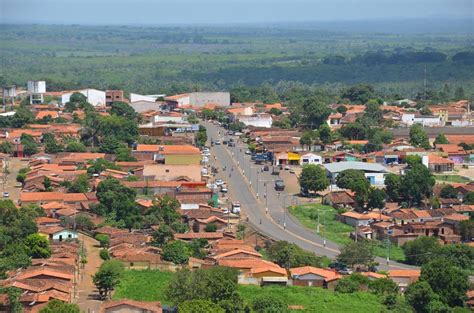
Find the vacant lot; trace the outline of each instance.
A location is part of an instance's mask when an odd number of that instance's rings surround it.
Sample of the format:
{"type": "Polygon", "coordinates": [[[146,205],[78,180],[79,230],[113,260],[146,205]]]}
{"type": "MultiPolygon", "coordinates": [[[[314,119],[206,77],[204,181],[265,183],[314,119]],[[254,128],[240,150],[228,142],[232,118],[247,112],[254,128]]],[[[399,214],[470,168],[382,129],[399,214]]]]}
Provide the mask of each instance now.
{"type": "MultiPolygon", "coordinates": [[[[294,312],[380,312],[383,308],[376,296],[368,293],[362,292],[351,294],[341,294],[320,288],[290,287],[280,287],[276,286],[270,287],[249,286],[239,285],[238,291],[246,302],[250,304],[255,297],[259,295],[273,295],[284,300],[289,306],[298,305],[305,307],[303,311],[299,310],[294,312]]],[[[156,270],[130,270],[125,272],[124,276],[113,297],[115,299],[127,298],[129,299],[147,301],[160,301],[164,304],[172,304],[165,296],[165,291],[166,287],[172,278],[174,274],[169,272],[164,272],[156,270]]]]}
{"type": "MultiPolygon", "coordinates": [[[[352,241],[349,237],[350,232],[351,232],[355,229],[351,226],[338,221],[335,218],[337,212],[333,207],[320,204],[310,204],[310,203],[294,207],[290,207],[289,212],[298,219],[301,224],[310,229],[316,231],[318,223],[318,214],[319,216],[319,221],[320,235],[325,237],[329,240],[341,244],[346,244],[352,241]]],[[[388,250],[384,243],[377,241],[374,250],[375,255],[382,257],[386,257],[388,252],[389,252],[391,260],[401,261],[406,260],[402,249],[391,245],[388,250]]]]}

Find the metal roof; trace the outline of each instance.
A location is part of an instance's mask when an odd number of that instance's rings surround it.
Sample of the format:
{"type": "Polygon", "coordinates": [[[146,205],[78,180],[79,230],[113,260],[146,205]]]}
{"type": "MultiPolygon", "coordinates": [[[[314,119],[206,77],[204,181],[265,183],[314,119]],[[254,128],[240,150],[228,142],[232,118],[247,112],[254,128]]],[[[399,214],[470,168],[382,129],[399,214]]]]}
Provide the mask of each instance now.
{"type": "Polygon", "coordinates": [[[339,162],[324,164],[323,165],[326,169],[327,170],[332,173],[337,173],[350,169],[360,170],[366,172],[379,172],[383,173],[388,172],[385,167],[379,164],[354,161],[348,161],[346,162],[339,162]]]}

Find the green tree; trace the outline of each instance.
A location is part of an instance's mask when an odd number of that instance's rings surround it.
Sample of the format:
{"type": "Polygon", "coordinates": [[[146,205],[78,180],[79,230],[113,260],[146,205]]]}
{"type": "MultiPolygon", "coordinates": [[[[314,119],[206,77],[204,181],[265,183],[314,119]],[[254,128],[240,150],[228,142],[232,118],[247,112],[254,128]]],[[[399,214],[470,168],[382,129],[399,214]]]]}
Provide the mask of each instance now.
{"type": "Polygon", "coordinates": [[[185,264],[188,262],[190,254],[190,250],[187,244],[183,242],[178,240],[179,241],[171,241],[165,244],[163,248],[162,256],[164,260],[172,262],[179,265],[181,264],[185,264]]]}
{"type": "Polygon", "coordinates": [[[318,135],[320,139],[323,144],[330,144],[333,140],[332,132],[330,127],[325,123],[320,126],[318,130],[318,135]]]}
{"type": "Polygon", "coordinates": [[[413,308],[417,313],[429,313],[429,305],[432,301],[436,301],[439,299],[438,295],[434,292],[429,284],[425,281],[418,281],[408,286],[408,287],[405,293],[405,297],[407,301],[413,308]]]}
{"type": "Polygon", "coordinates": [[[131,149],[125,146],[121,146],[114,150],[115,156],[116,156],[115,161],[120,162],[132,162],[137,161],[135,157],[132,156],[131,149]]]}
{"type": "Polygon", "coordinates": [[[101,249],[100,252],[100,258],[105,261],[110,260],[110,255],[108,250],[106,249],[101,249]]]}
{"type": "Polygon", "coordinates": [[[359,170],[352,169],[348,169],[343,171],[339,173],[336,179],[336,183],[338,187],[343,188],[349,189],[356,193],[356,200],[361,207],[367,200],[369,192],[370,183],[365,176],[364,172],[359,170]]]}
{"type": "Polygon", "coordinates": [[[405,163],[410,167],[412,167],[416,165],[417,164],[422,164],[422,158],[418,155],[409,155],[405,157],[405,163]]]}
{"type": "Polygon", "coordinates": [[[308,131],[304,132],[302,136],[301,136],[299,141],[302,146],[306,146],[309,148],[310,148],[313,142],[314,135],[312,131],[308,131]]]}
{"type": "Polygon", "coordinates": [[[137,119],[138,116],[134,109],[131,106],[124,102],[113,102],[111,105],[110,113],[113,114],[133,120],[137,119]]]}
{"type": "Polygon", "coordinates": [[[45,152],[48,153],[55,154],[64,150],[64,148],[63,146],[59,144],[54,135],[55,134],[49,133],[45,133],[47,134],[44,134],[42,139],[45,146],[45,152]]]}
{"type": "Polygon", "coordinates": [[[421,164],[415,164],[412,168],[407,171],[404,176],[402,176],[400,187],[400,192],[402,196],[409,201],[410,207],[414,203],[419,203],[422,199],[431,197],[432,192],[432,188],[435,183],[435,179],[427,167],[421,164]]]}
{"type": "Polygon", "coordinates": [[[85,152],[86,150],[86,146],[82,143],[74,139],[71,139],[66,142],[65,151],[68,152],[85,152]]]}
{"type": "Polygon", "coordinates": [[[447,244],[449,245],[444,245],[439,248],[436,252],[437,256],[450,261],[452,265],[456,266],[463,269],[469,270],[473,269],[474,265],[474,247],[464,244],[447,244]]]}
{"type": "Polygon", "coordinates": [[[217,225],[214,223],[210,223],[206,224],[206,225],[204,229],[205,232],[216,232],[217,230],[217,225]]]}
{"type": "Polygon", "coordinates": [[[0,143],[0,152],[5,154],[9,154],[13,153],[14,148],[13,144],[7,141],[0,143]]]}
{"type": "Polygon", "coordinates": [[[435,293],[439,296],[441,301],[453,307],[456,306],[462,306],[466,298],[466,293],[469,289],[470,284],[468,274],[462,269],[456,266],[449,260],[442,258],[437,258],[422,266],[420,280],[427,282],[435,293]]]}
{"type": "Polygon", "coordinates": [[[338,261],[352,267],[359,266],[368,266],[374,260],[374,256],[372,247],[370,243],[365,241],[359,241],[355,242],[352,242],[345,245],[341,250],[337,258],[338,261]]]}
{"type": "Polygon", "coordinates": [[[252,303],[253,310],[257,313],[282,313],[289,312],[288,306],[283,299],[275,296],[264,295],[260,295],[255,297],[252,303]]]}
{"type": "Polygon", "coordinates": [[[368,199],[367,208],[372,209],[379,208],[377,209],[382,209],[385,207],[385,203],[386,193],[382,189],[372,188],[369,191],[368,199]]]}
{"type": "Polygon", "coordinates": [[[406,242],[402,247],[405,253],[406,257],[406,262],[409,264],[420,266],[430,261],[433,257],[433,256],[440,247],[436,237],[421,236],[414,240],[406,242]]]}
{"type": "Polygon", "coordinates": [[[462,239],[466,241],[471,241],[474,236],[474,221],[470,220],[466,220],[468,221],[463,221],[459,223],[459,232],[461,236],[462,239]]]}
{"type": "Polygon", "coordinates": [[[78,305],[73,303],[67,303],[56,299],[52,299],[54,300],[49,301],[46,306],[42,308],[39,312],[42,313],[80,313],[80,309],[78,305]]]}
{"type": "Polygon", "coordinates": [[[343,91],[341,96],[348,99],[352,102],[358,103],[362,103],[363,104],[376,97],[375,91],[373,86],[366,84],[359,84],[348,88],[343,91]]]}
{"type": "Polygon", "coordinates": [[[164,225],[160,225],[160,227],[152,233],[152,245],[160,247],[164,245],[168,242],[174,239],[174,233],[170,226],[163,224],[164,225]]]}
{"type": "Polygon", "coordinates": [[[463,202],[464,204],[473,205],[474,203],[474,192],[471,192],[467,193],[464,197],[463,202]]]}
{"type": "Polygon", "coordinates": [[[269,259],[273,262],[281,266],[281,267],[288,268],[304,266],[321,266],[322,259],[313,253],[306,251],[302,249],[294,243],[290,243],[286,241],[277,241],[269,246],[267,250],[267,254],[269,259]]]}
{"type": "Polygon", "coordinates": [[[461,86],[457,88],[456,88],[454,96],[455,100],[457,101],[465,99],[465,95],[464,90],[462,86],[461,86]]]}
{"type": "Polygon", "coordinates": [[[80,175],[76,178],[68,189],[68,192],[71,193],[85,193],[89,191],[89,183],[87,174],[84,174],[80,175]]]}
{"type": "Polygon", "coordinates": [[[420,124],[413,124],[410,128],[409,136],[410,138],[410,142],[413,146],[417,147],[421,147],[425,149],[429,149],[430,147],[428,137],[420,124]]]}
{"type": "Polygon", "coordinates": [[[447,185],[443,187],[440,192],[440,197],[443,198],[448,198],[453,199],[457,198],[457,192],[455,188],[451,185],[447,185]]]}
{"type": "Polygon", "coordinates": [[[327,119],[331,113],[331,110],[327,104],[323,102],[317,97],[310,97],[303,100],[302,108],[305,113],[304,117],[307,127],[312,129],[319,128],[323,124],[325,124],[327,119]]]}
{"type": "Polygon", "coordinates": [[[21,106],[16,109],[16,113],[15,114],[12,118],[12,125],[10,125],[14,128],[23,128],[25,125],[30,124],[34,122],[34,117],[32,113],[28,108],[24,106],[21,106]]]}
{"type": "Polygon", "coordinates": [[[399,290],[398,286],[392,279],[386,278],[378,278],[380,279],[371,280],[369,281],[368,286],[369,291],[373,293],[378,295],[382,295],[386,296],[392,294],[397,294],[399,290]]]}
{"type": "Polygon", "coordinates": [[[400,197],[400,191],[401,177],[398,175],[391,173],[390,173],[385,176],[385,186],[387,195],[389,199],[393,201],[397,201],[400,197]]]}
{"type": "Polygon", "coordinates": [[[449,142],[445,135],[442,133],[440,133],[440,135],[439,133],[435,139],[434,143],[435,145],[442,144],[449,144],[449,142]]]}
{"type": "Polygon", "coordinates": [[[317,165],[313,164],[308,164],[303,166],[302,171],[298,179],[301,187],[306,190],[315,192],[319,191],[324,190],[329,186],[329,180],[324,169],[317,165]]]}
{"type": "Polygon", "coordinates": [[[96,233],[95,238],[99,243],[102,248],[108,247],[110,243],[110,237],[108,235],[104,234],[97,234],[96,233]]]}
{"type": "Polygon", "coordinates": [[[197,146],[201,146],[199,147],[205,146],[206,143],[208,138],[206,129],[203,125],[199,125],[199,129],[197,133],[195,135],[195,141],[197,146]]]}
{"type": "Polygon", "coordinates": [[[23,134],[22,134],[20,139],[21,143],[23,146],[23,151],[26,155],[30,156],[35,154],[38,153],[38,145],[35,141],[31,135],[23,134]]]}
{"type": "Polygon", "coordinates": [[[180,313],[225,313],[226,311],[218,305],[208,300],[203,300],[197,299],[195,300],[188,300],[183,302],[179,304],[178,309],[180,313]]]}
{"type": "Polygon", "coordinates": [[[93,277],[93,282],[99,291],[99,295],[101,299],[106,299],[111,292],[113,291],[120,281],[123,271],[123,264],[118,260],[110,260],[103,262],[99,269],[93,277]]]}
{"type": "Polygon", "coordinates": [[[49,245],[48,239],[38,234],[32,234],[25,238],[25,244],[28,249],[28,254],[33,258],[47,258],[51,255],[51,251],[49,245]]]}
{"type": "Polygon", "coordinates": [[[341,278],[337,283],[335,289],[336,292],[345,293],[353,293],[358,291],[359,289],[359,284],[355,281],[345,278],[341,278]]]}

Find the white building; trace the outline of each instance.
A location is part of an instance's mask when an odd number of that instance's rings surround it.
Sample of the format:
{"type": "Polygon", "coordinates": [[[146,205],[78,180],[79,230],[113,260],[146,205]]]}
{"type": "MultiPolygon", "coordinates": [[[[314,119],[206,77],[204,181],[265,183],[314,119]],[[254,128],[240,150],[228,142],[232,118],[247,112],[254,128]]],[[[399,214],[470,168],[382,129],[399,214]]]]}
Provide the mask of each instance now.
{"type": "Polygon", "coordinates": [[[301,156],[301,163],[302,165],[311,164],[316,164],[321,165],[322,163],[322,157],[319,155],[312,153],[308,153],[301,156]]]}
{"type": "Polygon", "coordinates": [[[185,121],[185,119],[183,115],[155,115],[154,118],[154,123],[171,123],[169,122],[178,123],[184,123],[185,121]]]}
{"type": "Polygon", "coordinates": [[[180,94],[172,96],[165,97],[166,102],[173,107],[186,107],[190,106],[197,107],[202,107],[208,104],[213,104],[224,107],[230,106],[230,92],[194,92],[192,93],[180,94]]]}
{"type": "Polygon", "coordinates": [[[429,115],[420,115],[413,113],[406,113],[402,115],[402,120],[401,118],[402,123],[406,124],[406,125],[410,126],[414,124],[420,124],[423,126],[436,127],[440,127],[444,126],[444,122],[441,116],[429,115]]]}
{"type": "Polygon", "coordinates": [[[132,93],[130,93],[130,102],[145,101],[152,102],[154,102],[159,98],[167,96],[165,94],[155,95],[144,95],[132,93]]]}
{"type": "Polygon", "coordinates": [[[146,112],[151,110],[155,111],[159,111],[160,109],[160,103],[152,101],[140,100],[129,103],[129,104],[136,112],[141,113],[146,112]]]}
{"type": "Polygon", "coordinates": [[[367,179],[369,180],[371,185],[376,185],[380,186],[384,185],[384,180],[385,176],[388,172],[385,167],[379,164],[362,162],[354,161],[348,161],[346,162],[338,162],[326,164],[322,165],[325,167],[328,177],[331,181],[332,184],[336,184],[336,179],[338,174],[344,170],[353,169],[362,171],[367,179]]]}
{"type": "Polygon", "coordinates": [[[271,128],[273,120],[270,114],[257,114],[259,115],[245,116],[238,116],[238,120],[247,126],[261,127],[264,128],[271,128]]]}
{"type": "Polygon", "coordinates": [[[84,90],[79,90],[62,94],[61,101],[62,105],[64,105],[68,102],[70,101],[70,96],[71,98],[72,94],[77,92],[82,94],[87,97],[87,101],[94,106],[105,106],[106,104],[106,93],[107,92],[94,89],[82,89],[84,90]]]}

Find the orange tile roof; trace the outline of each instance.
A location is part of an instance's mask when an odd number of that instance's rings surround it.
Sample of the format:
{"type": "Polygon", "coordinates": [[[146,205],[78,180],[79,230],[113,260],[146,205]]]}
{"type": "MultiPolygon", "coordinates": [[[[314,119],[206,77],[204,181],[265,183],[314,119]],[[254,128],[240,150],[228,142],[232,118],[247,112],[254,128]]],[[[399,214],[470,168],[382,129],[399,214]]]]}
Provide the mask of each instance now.
{"type": "Polygon", "coordinates": [[[83,193],[66,193],[64,194],[63,195],[63,201],[68,202],[80,202],[89,200],[87,198],[87,196],[83,193]]]}
{"type": "Polygon", "coordinates": [[[186,240],[187,239],[197,239],[201,238],[210,239],[218,239],[223,237],[223,233],[221,232],[200,232],[196,233],[193,233],[175,234],[175,238],[178,239],[186,240]]]}
{"type": "Polygon", "coordinates": [[[408,269],[404,270],[389,270],[388,274],[390,278],[391,277],[402,277],[413,278],[417,278],[419,277],[421,272],[420,270],[415,270],[408,269]]]}
{"type": "Polygon", "coordinates": [[[171,96],[169,96],[165,97],[165,100],[178,100],[182,98],[188,97],[190,95],[187,93],[183,93],[185,94],[179,94],[171,96]]]}
{"type": "Polygon", "coordinates": [[[434,164],[454,164],[454,161],[450,160],[451,159],[444,158],[434,154],[430,154],[428,157],[429,159],[429,163],[434,164]]]}
{"type": "Polygon", "coordinates": [[[259,268],[271,266],[279,268],[280,267],[276,264],[272,262],[257,258],[245,258],[243,259],[222,259],[218,260],[218,264],[221,266],[233,267],[234,268],[246,269],[259,268]]]}
{"type": "Polygon", "coordinates": [[[219,259],[228,258],[234,255],[239,254],[246,254],[252,257],[261,258],[262,256],[260,253],[251,251],[245,250],[238,248],[215,256],[214,258],[218,260],[219,259]]]}
{"type": "Polygon", "coordinates": [[[453,214],[449,214],[451,215],[444,216],[444,220],[461,221],[469,220],[471,218],[468,216],[463,214],[455,213],[453,214]]]}
{"type": "Polygon", "coordinates": [[[341,214],[341,216],[348,217],[361,220],[369,220],[373,218],[366,215],[351,211],[348,212],[344,212],[346,213],[341,214]]]}
{"type": "Polygon", "coordinates": [[[46,117],[49,116],[54,119],[58,118],[59,116],[58,112],[56,111],[39,111],[36,115],[35,119],[41,119],[46,117]]]}
{"type": "Polygon", "coordinates": [[[463,153],[464,151],[465,150],[461,147],[455,144],[436,144],[436,148],[446,153],[463,153]]]}
{"type": "Polygon", "coordinates": [[[49,268],[44,267],[40,267],[38,268],[28,269],[23,272],[21,272],[17,275],[14,277],[18,280],[26,279],[41,276],[50,276],[64,279],[71,280],[74,278],[74,274],[51,269],[49,268]]]}
{"type": "Polygon", "coordinates": [[[382,278],[386,278],[386,275],[381,274],[373,272],[361,272],[362,275],[368,277],[379,279],[382,278]]]}
{"type": "Polygon", "coordinates": [[[474,144],[474,133],[473,135],[469,134],[464,134],[466,135],[446,135],[446,136],[448,140],[451,144],[456,144],[463,143],[470,144],[474,144]]]}
{"type": "Polygon", "coordinates": [[[64,193],[58,192],[21,192],[20,195],[20,201],[23,202],[29,202],[48,201],[62,201],[63,199],[64,193]]]}
{"type": "Polygon", "coordinates": [[[143,152],[147,151],[154,152],[159,152],[164,155],[171,154],[200,154],[200,150],[196,147],[191,145],[150,145],[138,144],[136,150],[137,151],[143,152]]]}
{"type": "Polygon", "coordinates": [[[102,303],[99,309],[99,313],[104,313],[110,311],[107,309],[112,309],[117,307],[119,308],[123,308],[128,311],[127,307],[136,309],[144,312],[153,313],[162,313],[161,303],[156,301],[152,302],[138,301],[126,299],[121,300],[109,300],[102,303]]]}
{"type": "Polygon", "coordinates": [[[278,266],[275,266],[271,265],[269,266],[265,266],[253,268],[251,270],[251,274],[257,274],[267,272],[272,272],[286,276],[287,273],[285,269],[278,266]]]}
{"type": "Polygon", "coordinates": [[[293,276],[300,276],[308,274],[312,274],[317,275],[323,277],[326,281],[330,281],[335,280],[341,278],[341,275],[340,275],[334,271],[315,267],[309,266],[306,266],[302,267],[294,268],[290,269],[290,274],[293,276]]]}

